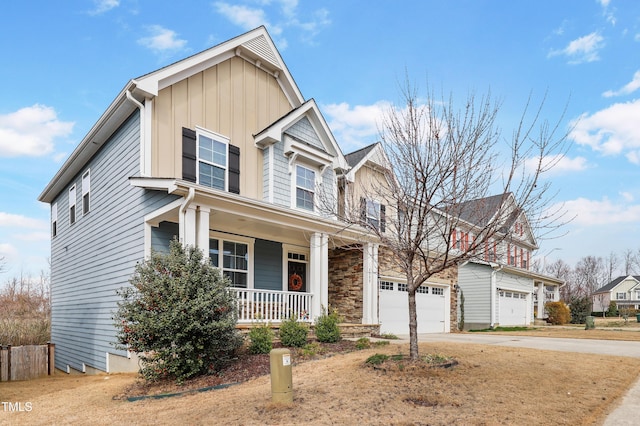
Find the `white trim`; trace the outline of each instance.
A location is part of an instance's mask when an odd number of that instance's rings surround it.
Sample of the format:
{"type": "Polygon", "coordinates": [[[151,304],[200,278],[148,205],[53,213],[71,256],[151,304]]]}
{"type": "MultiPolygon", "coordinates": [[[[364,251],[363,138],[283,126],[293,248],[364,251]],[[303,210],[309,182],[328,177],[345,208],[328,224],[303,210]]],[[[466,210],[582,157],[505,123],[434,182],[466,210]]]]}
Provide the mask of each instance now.
{"type": "Polygon", "coordinates": [[[275,162],[275,150],[272,144],[271,146],[267,147],[268,151],[269,172],[268,181],[268,202],[273,203],[274,201],[274,194],[275,162]]]}
{"type": "Polygon", "coordinates": [[[81,191],[82,195],[81,199],[82,209],[82,215],[85,215],[91,211],[91,186],[90,182],[91,180],[91,176],[90,169],[88,169],[82,174],[81,183],[81,191]],[[88,196],[88,204],[89,208],[85,212],[85,205],[84,200],[85,196],[88,196]]]}
{"type": "Polygon", "coordinates": [[[318,185],[318,170],[303,163],[299,162],[295,162],[293,165],[293,172],[291,175],[291,208],[300,211],[311,213],[316,213],[317,209],[316,203],[318,185]],[[297,176],[297,171],[298,167],[302,168],[306,170],[314,173],[314,186],[312,190],[304,187],[299,187],[303,190],[310,191],[313,196],[313,209],[310,210],[302,207],[298,207],[297,202],[297,191],[298,187],[297,176]]]}
{"type": "Polygon", "coordinates": [[[68,189],[68,200],[69,224],[72,225],[76,223],[78,218],[77,205],[76,185],[75,183],[68,189]],[[71,211],[73,207],[73,222],[72,220],[71,211]]]}
{"type": "Polygon", "coordinates": [[[51,234],[52,238],[57,236],[58,234],[58,215],[57,202],[54,202],[51,206],[51,234]],[[54,225],[55,223],[55,227],[54,229],[54,225]],[[55,228],[55,233],[54,231],[55,228]]]}
{"type": "Polygon", "coordinates": [[[153,100],[147,96],[144,100],[144,119],[142,120],[144,124],[143,132],[143,136],[141,142],[141,170],[140,172],[141,176],[152,176],[152,134],[153,112],[153,100]]]}

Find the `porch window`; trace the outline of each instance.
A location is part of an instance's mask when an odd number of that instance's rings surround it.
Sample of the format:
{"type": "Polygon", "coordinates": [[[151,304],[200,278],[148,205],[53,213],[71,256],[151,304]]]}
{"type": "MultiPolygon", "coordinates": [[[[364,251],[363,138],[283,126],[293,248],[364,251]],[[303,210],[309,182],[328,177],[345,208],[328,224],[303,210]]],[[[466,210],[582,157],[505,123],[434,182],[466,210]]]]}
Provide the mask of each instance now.
{"type": "Polygon", "coordinates": [[[216,267],[222,266],[222,270],[225,277],[229,278],[232,287],[247,288],[248,284],[248,275],[249,257],[248,244],[229,241],[223,241],[216,239],[210,239],[209,255],[211,264],[216,267]]]}
{"type": "Polygon", "coordinates": [[[315,173],[313,170],[296,164],[296,207],[299,208],[312,211],[314,210],[315,173]]]}
{"type": "Polygon", "coordinates": [[[307,292],[307,255],[301,253],[289,252],[287,256],[287,291],[303,292],[307,292]]]}
{"type": "Polygon", "coordinates": [[[202,185],[222,190],[227,190],[227,179],[228,159],[227,152],[228,141],[223,141],[221,137],[215,137],[211,134],[205,134],[199,131],[197,135],[198,151],[198,183],[202,185]]]}
{"type": "Polygon", "coordinates": [[[619,292],[617,293],[616,294],[616,299],[619,300],[626,300],[626,293],[624,292],[619,292]]]}

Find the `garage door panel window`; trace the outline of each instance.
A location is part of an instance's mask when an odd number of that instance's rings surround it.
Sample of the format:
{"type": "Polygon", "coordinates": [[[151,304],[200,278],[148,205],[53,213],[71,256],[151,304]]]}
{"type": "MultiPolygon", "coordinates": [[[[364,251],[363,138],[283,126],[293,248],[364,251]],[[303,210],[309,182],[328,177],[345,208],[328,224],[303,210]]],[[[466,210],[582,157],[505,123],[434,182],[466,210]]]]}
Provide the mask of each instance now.
{"type": "Polygon", "coordinates": [[[408,288],[406,283],[398,283],[398,291],[402,291],[404,292],[408,291],[408,288]]]}
{"type": "Polygon", "coordinates": [[[419,293],[424,294],[428,294],[429,292],[429,287],[423,286],[421,286],[417,288],[416,292],[419,293]]]}
{"type": "Polygon", "coordinates": [[[434,287],[432,287],[432,294],[437,295],[444,295],[444,288],[434,287]]]}
{"type": "Polygon", "coordinates": [[[385,281],[380,281],[380,290],[389,290],[393,291],[394,289],[394,284],[393,282],[385,281]]]}

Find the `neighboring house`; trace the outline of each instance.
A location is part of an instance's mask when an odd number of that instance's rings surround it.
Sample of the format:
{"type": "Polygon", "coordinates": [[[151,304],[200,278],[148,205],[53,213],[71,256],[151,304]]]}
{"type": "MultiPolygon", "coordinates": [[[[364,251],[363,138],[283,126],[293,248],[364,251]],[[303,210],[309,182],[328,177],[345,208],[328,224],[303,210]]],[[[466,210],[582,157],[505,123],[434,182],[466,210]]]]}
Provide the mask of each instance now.
{"type": "Polygon", "coordinates": [[[594,312],[608,311],[610,302],[614,301],[618,309],[625,308],[640,309],[640,275],[630,276],[622,276],[618,277],[606,285],[595,291],[592,296],[593,308],[594,312]]]}
{"type": "MultiPolygon", "coordinates": [[[[531,252],[538,248],[525,213],[516,208],[510,209],[500,236],[496,242],[487,241],[482,247],[478,247],[476,257],[461,265],[458,270],[458,286],[464,297],[464,305],[459,308],[460,312],[464,311],[464,329],[480,329],[499,326],[529,326],[536,318],[543,319],[547,316],[544,310],[544,303],[551,301],[559,301],[559,289],[564,281],[530,271],[531,252]]],[[[496,216],[502,204],[516,205],[512,194],[506,196],[493,196],[467,202],[461,210],[460,216],[463,222],[458,230],[454,232],[452,245],[459,247],[473,243],[474,233],[480,232],[489,221],[498,220],[496,216]]]]}
{"type": "MultiPolygon", "coordinates": [[[[337,217],[341,181],[352,168],[339,147],[313,98],[305,101],[265,28],[261,27],[205,51],[128,82],[42,192],[38,200],[51,204],[51,255],[52,341],[56,343],[56,367],[68,371],[137,371],[136,355],[114,348],[115,329],[111,318],[119,300],[115,290],[127,285],[136,265],[153,251],[167,251],[172,238],[202,249],[230,280],[238,298],[239,322],[249,323],[258,318],[276,322],[292,314],[304,321],[311,321],[321,313],[321,307],[334,306],[350,323],[378,326],[378,244],[367,237],[364,227],[347,227],[337,217]]],[[[369,166],[356,163],[356,169],[369,166]]]]}

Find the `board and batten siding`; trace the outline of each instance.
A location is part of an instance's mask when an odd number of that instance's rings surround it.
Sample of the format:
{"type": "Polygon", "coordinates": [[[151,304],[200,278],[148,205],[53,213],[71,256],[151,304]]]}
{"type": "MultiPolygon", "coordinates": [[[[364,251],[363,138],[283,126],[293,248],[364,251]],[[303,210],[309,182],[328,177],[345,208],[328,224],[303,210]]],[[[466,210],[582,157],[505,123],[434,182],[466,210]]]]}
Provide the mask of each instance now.
{"type": "Polygon", "coordinates": [[[491,308],[491,267],[484,265],[480,265],[472,263],[468,263],[458,269],[458,284],[464,295],[465,328],[476,325],[488,326],[491,322],[490,314],[491,308]]]}
{"type": "Polygon", "coordinates": [[[124,351],[114,349],[115,331],[112,318],[119,299],[115,290],[128,285],[136,263],[144,258],[144,232],[143,219],[146,214],[176,199],[164,193],[147,191],[130,185],[128,178],[139,175],[139,112],[135,112],[120,127],[82,170],[55,199],[58,204],[58,234],[52,240],[51,300],[52,304],[52,340],[56,345],[56,367],[65,371],[67,366],[80,371],[86,366],[106,371],[106,352],[126,356],[124,351]],[[86,215],[82,210],[81,174],[90,169],[91,182],[90,211],[86,215]],[[76,183],[76,221],[72,226],[69,222],[68,189],[76,183]]]}
{"type": "Polygon", "coordinates": [[[253,135],[258,133],[292,110],[292,106],[275,78],[252,64],[238,57],[234,57],[218,64],[161,90],[153,101],[152,148],[152,176],[182,178],[181,145],[183,127],[194,129],[199,126],[222,135],[230,139],[230,143],[240,148],[240,193],[244,196],[256,199],[262,199],[263,164],[260,149],[255,147],[253,135]]]}

